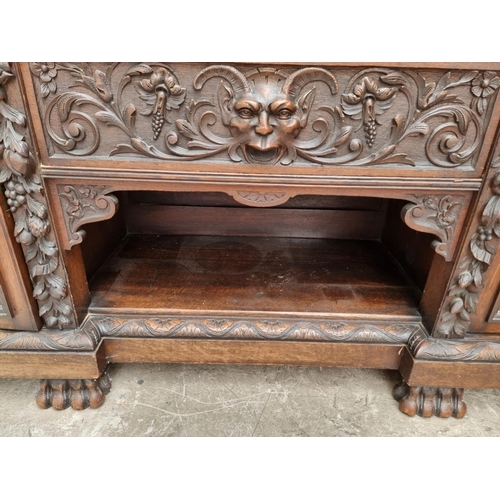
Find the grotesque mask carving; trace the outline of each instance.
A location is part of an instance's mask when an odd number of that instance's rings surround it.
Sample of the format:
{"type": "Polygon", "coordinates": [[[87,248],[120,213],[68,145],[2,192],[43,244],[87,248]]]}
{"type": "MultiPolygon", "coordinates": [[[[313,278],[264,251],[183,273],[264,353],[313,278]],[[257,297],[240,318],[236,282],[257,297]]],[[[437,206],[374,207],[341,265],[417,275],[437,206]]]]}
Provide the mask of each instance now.
{"type": "Polygon", "coordinates": [[[314,102],[316,91],[314,86],[304,90],[305,85],[314,81],[324,81],[330,88],[333,95],[338,89],[337,81],[331,73],[320,68],[310,68],[299,70],[290,75],[275,69],[259,68],[244,75],[233,67],[225,66],[211,66],[202,71],[195,80],[194,85],[199,90],[209,78],[218,77],[222,79],[218,89],[218,97],[222,122],[229,129],[232,136],[239,145],[248,163],[258,163],[275,164],[287,154],[291,157],[295,155],[294,142],[307,123],[309,114],[314,102]]]}

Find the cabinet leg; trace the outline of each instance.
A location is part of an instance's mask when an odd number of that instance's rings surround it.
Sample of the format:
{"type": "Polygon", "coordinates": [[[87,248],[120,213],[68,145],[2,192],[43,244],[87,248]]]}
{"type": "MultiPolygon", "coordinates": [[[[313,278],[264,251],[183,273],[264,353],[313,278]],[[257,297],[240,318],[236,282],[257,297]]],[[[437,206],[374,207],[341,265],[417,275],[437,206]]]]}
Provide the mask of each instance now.
{"type": "Polygon", "coordinates": [[[36,403],[40,408],[45,409],[51,407],[57,410],[63,410],[71,406],[74,410],[82,410],[88,408],[97,408],[103,404],[105,399],[105,395],[109,393],[111,388],[111,383],[108,376],[105,372],[97,379],[76,379],[66,380],[62,379],[40,380],[40,388],[36,397],[36,403]]]}
{"type": "Polygon", "coordinates": [[[434,415],[443,418],[453,417],[457,418],[461,418],[465,416],[467,409],[466,405],[462,400],[464,390],[452,388],[416,387],[411,387],[402,381],[393,389],[393,396],[399,403],[399,410],[410,416],[415,416],[430,417],[434,415]]]}

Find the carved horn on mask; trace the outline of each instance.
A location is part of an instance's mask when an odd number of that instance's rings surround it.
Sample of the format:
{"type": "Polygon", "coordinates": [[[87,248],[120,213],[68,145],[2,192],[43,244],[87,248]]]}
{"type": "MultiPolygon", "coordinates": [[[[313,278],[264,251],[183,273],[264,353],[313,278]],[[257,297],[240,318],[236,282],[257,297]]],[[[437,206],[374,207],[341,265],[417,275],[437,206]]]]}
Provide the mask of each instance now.
{"type": "Polygon", "coordinates": [[[338,93],[338,84],[337,80],[333,74],[326,70],[321,68],[304,68],[295,72],[289,76],[283,85],[282,89],[285,94],[289,95],[292,99],[296,99],[302,88],[308,83],[315,81],[321,81],[327,84],[331,91],[332,95],[338,93]]]}
{"type": "Polygon", "coordinates": [[[238,92],[243,90],[249,93],[251,89],[247,79],[244,75],[233,67],[222,65],[215,65],[204,69],[197,75],[193,83],[194,87],[199,91],[207,81],[212,78],[217,77],[225,79],[232,87],[234,92],[238,92]]]}

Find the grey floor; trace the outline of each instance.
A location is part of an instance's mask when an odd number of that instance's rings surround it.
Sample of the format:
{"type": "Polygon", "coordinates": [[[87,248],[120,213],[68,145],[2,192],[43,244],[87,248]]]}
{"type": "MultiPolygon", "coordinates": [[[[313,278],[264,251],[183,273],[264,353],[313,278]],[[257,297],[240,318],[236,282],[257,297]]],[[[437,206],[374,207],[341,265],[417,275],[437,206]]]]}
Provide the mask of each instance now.
{"type": "Polygon", "coordinates": [[[400,380],[397,372],[378,370],[299,367],[159,365],[136,364],[110,366],[109,372],[112,382],[112,390],[103,406],[96,410],[75,411],[70,409],[63,411],[37,409],[34,399],[39,384],[34,380],[0,380],[0,436],[328,436],[500,436],[500,390],[467,390],[464,398],[469,408],[465,419],[412,418],[400,413],[391,395],[392,387],[400,380]]]}

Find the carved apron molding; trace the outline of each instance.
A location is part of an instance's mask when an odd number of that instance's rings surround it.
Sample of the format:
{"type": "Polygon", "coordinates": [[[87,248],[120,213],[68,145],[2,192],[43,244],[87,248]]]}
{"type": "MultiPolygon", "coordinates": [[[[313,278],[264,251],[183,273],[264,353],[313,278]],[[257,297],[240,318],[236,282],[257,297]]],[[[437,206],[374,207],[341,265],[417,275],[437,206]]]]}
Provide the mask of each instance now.
{"type": "Polygon", "coordinates": [[[216,317],[211,318],[174,316],[132,318],[118,315],[91,315],[82,326],[82,330],[87,331],[94,337],[125,337],[190,338],[277,340],[332,341],[375,343],[406,343],[413,332],[422,330],[418,323],[389,324],[385,323],[346,322],[323,320],[295,320],[283,319],[216,317]]]}
{"type": "Polygon", "coordinates": [[[47,205],[40,178],[36,172],[36,163],[31,149],[27,141],[26,116],[7,103],[7,82],[15,76],[7,64],[0,63],[0,153],[1,157],[0,170],[0,183],[3,183],[4,193],[15,222],[14,237],[21,244],[34,288],[33,295],[37,300],[39,307],[39,313],[47,327],[63,329],[75,327],[75,315],[68,291],[65,273],[60,260],[59,251],[49,218],[47,205]]]}

